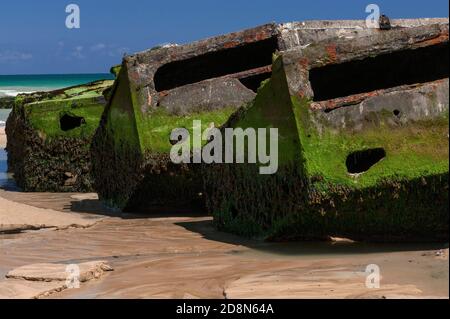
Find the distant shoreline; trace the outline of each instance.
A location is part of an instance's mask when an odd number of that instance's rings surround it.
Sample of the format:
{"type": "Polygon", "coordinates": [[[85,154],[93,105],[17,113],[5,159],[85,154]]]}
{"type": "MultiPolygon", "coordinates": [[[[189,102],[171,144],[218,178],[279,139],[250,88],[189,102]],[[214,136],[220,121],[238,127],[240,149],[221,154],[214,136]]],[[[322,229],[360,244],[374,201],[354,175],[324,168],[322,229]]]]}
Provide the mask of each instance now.
{"type": "Polygon", "coordinates": [[[114,75],[107,73],[90,73],[88,74],[48,74],[40,75],[36,74],[26,75],[0,75],[0,108],[10,108],[11,100],[13,98],[19,94],[57,90],[63,88],[76,86],[101,80],[114,80],[114,75]]]}

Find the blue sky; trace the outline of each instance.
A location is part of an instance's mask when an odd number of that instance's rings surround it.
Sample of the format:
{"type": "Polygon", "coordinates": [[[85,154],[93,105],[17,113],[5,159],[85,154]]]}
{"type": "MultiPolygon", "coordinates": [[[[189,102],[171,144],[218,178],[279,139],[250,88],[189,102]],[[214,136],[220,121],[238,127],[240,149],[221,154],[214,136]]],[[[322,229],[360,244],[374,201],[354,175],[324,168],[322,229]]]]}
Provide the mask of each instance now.
{"type": "Polygon", "coordinates": [[[39,0],[2,0],[0,7],[0,74],[92,73],[107,72],[111,65],[120,63],[123,53],[133,53],[164,43],[184,43],[273,21],[284,22],[317,19],[366,19],[365,6],[371,3],[379,4],[382,12],[393,18],[448,17],[449,5],[448,0],[348,0],[344,1],[322,0],[303,1],[297,0],[170,0],[39,0]],[[71,3],[77,4],[81,11],[81,29],[66,29],[65,22],[67,15],[64,8],[71,3]]]}

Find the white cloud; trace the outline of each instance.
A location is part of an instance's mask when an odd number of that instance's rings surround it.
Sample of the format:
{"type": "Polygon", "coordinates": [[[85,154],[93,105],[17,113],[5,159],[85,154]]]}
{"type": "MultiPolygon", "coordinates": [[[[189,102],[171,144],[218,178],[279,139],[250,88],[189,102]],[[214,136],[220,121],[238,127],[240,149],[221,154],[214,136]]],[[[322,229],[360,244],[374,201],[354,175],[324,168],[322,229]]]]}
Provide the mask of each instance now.
{"type": "Polygon", "coordinates": [[[127,47],[120,46],[113,44],[107,44],[100,42],[95,44],[83,46],[84,45],[78,45],[70,48],[63,41],[59,41],[56,48],[55,53],[56,56],[60,56],[67,52],[66,57],[67,60],[79,59],[83,59],[97,57],[101,56],[106,57],[118,58],[122,58],[125,53],[129,53],[130,49],[127,47]]]}
{"type": "Polygon", "coordinates": [[[113,44],[108,45],[104,43],[98,43],[93,45],[89,48],[91,52],[95,52],[97,54],[110,56],[108,57],[121,57],[126,53],[130,51],[130,49],[126,47],[121,47],[117,45],[113,44]]]}
{"type": "Polygon", "coordinates": [[[57,44],[57,47],[55,52],[55,56],[59,57],[60,56],[62,55],[64,47],[65,47],[65,43],[63,41],[59,41],[57,44]]]}
{"type": "Polygon", "coordinates": [[[105,49],[106,47],[107,46],[103,43],[100,43],[96,44],[90,47],[90,50],[94,52],[100,51],[105,49]]]}
{"type": "Polygon", "coordinates": [[[33,55],[29,53],[14,51],[7,50],[7,51],[0,52],[0,63],[4,63],[22,61],[29,60],[33,58],[33,55]]]}
{"type": "Polygon", "coordinates": [[[130,51],[130,49],[126,47],[112,47],[108,53],[109,56],[112,57],[121,57],[126,53],[130,51]]]}
{"type": "Polygon", "coordinates": [[[74,50],[71,55],[71,56],[76,58],[79,59],[84,59],[85,57],[85,55],[83,53],[84,47],[82,46],[76,46],[74,50]]]}

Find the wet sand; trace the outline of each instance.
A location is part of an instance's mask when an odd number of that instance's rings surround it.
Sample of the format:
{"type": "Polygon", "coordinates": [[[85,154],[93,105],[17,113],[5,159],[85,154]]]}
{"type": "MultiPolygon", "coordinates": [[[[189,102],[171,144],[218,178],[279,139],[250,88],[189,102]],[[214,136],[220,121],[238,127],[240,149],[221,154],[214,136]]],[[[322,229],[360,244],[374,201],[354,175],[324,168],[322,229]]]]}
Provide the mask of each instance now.
{"type": "Polygon", "coordinates": [[[211,217],[194,215],[137,215],[129,214],[115,215],[104,209],[95,194],[28,194],[0,189],[0,198],[18,206],[24,204],[39,208],[41,214],[51,216],[57,213],[78,214],[87,219],[102,217],[90,227],[53,230],[29,231],[24,233],[0,235],[0,286],[6,279],[6,274],[16,268],[37,263],[68,264],[104,260],[115,269],[99,279],[85,283],[78,289],[70,289],[50,295],[49,298],[398,298],[449,298],[449,277],[448,244],[372,244],[356,243],[344,240],[327,243],[267,243],[246,239],[214,230],[211,217]],[[380,267],[381,280],[379,289],[366,288],[366,266],[374,263],[380,267]]]}

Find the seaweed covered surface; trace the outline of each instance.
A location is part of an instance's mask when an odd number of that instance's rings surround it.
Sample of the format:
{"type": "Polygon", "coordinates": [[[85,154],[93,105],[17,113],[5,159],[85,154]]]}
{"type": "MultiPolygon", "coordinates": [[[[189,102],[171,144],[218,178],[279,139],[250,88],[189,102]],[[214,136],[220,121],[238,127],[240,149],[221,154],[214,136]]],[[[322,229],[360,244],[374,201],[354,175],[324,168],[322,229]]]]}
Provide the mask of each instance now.
{"type": "MultiPolygon", "coordinates": [[[[111,97],[103,115],[100,127],[97,131],[91,148],[94,166],[95,186],[102,200],[112,207],[128,210],[154,210],[192,207],[192,202],[201,204],[203,192],[199,181],[203,170],[197,165],[172,165],[169,159],[169,153],[172,146],[168,138],[173,128],[186,128],[192,131],[192,120],[202,120],[202,130],[214,123],[216,127],[222,125],[237,108],[253,100],[261,81],[270,78],[273,54],[297,47],[306,47],[319,40],[337,37],[354,39],[364,35],[377,35],[379,30],[367,29],[363,21],[320,21],[278,25],[273,23],[182,45],[165,45],[124,57],[117,81],[109,93],[111,97]]],[[[442,23],[449,20],[425,20],[398,20],[393,25],[406,29],[414,25],[427,25],[431,23],[442,23]]]]}
{"type": "Polygon", "coordinates": [[[113,81],[97,81],[88,84],[47,92],[20,95],[16,97],[15,103],[6,125],[8,160],[8,170],[13,173],[18,186],[25,191],[80,192],[87,192],[92,191],[91,165],[89,149],[91,140],[97,126],[106,103],[103,93],[112,85],[113,81]]]}
{"type": "MultiPolygon", "coordinates": [[[[244,110],[240,110],[225,126],[247,128],[279,128],[279,169],[275,175],[259,175],[259,164],[210,165],[204,168],[204,193],[208,210],[214,217],[214,222],[219,229],[246,236],[274,240],[303,240],[326,239],[332,236],[374,241],[435,241],[448,240],[449,209],[448,194],[448,78],[425,83],[398,87],[353,103],[331,110],[316,109],[317,104],[305,94],[293,94],[291,75],[286,74],[290,61],[283,54],[274,62],[272,78],[261,86],[254,101],[244,110]]],[[[301,61],[296,55],[294,61],[301,61]]]]}
{"type": "Polygon", "coordinates": [[[200,164],[173,164],[170,158],[170,151],[173,145],[169,136],[174,128],[186,128],[192,135],[193,125],[193,120],[202,120],[202,130],[211,125],[221,126],[235,110],[235,106],[209,110],[203,108],[186,112],[182,114],[171,112],[162,105],[143,110],[144,101],[141,101],[135,86],[129,79],[127,65],[121,67],[119,76],[115,83],[111,93],[113,97],[103,113],[100,125],[96,132],[91,149],[95,187],[103,201],[111,207],[123,210],[147,211],[176,210],[189,210],[203,207],[202,194],[202,180],[200,176],[200,164]]]}

